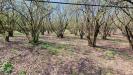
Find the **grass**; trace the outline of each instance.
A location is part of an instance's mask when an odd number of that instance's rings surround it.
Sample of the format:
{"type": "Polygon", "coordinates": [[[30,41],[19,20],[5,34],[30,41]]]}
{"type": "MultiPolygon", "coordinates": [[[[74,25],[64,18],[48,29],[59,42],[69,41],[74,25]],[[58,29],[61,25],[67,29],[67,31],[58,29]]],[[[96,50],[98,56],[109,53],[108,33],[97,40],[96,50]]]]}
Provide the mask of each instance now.
{"type": "Polygon", "coordinates": [[[61,49],[62,50],[66,48],[66,46],[65,45],[57,44],[46,42],[42,44],[41,47],[43,49],[47,49],[49,53],[53,55],[57,55],[61,49]]]}
{"type": "Polygon", "coordinates": [[[120,55],[118,56],[122,57],[127,60],[131,60],[132,62],[133,58],[133,55],[130,55],[128,52],[124,51],[120,51],[117,49],[115,49],[111,48],[113,49],[107,48],[96,48],[96,51],[103,51],[104,53],[104,57],[108,59],[111,59],[115,57],[115,55],[120,55]]]}
{"type": "MultiPolygon", "coordinates": [[[[112,59],[117,55],[121,56],[122,57],[127,60],[131,60],[132,62],[133,58],[133,55],[129,55],[129,53],[125,52],[121,52],[117,50],[113,49],[115,50],[102,50],[105,52],[104,57],[108,59],[112,59]]],[[[99,49],[98,48],[98,50],[99,50],[99,49]]]]}
{"type": "Polygon", "coordinates": [[[60,52],[64,50],[66,50],[70,52],[74,52],[74,48],[73,50],[69,45],[59,44],[52,43],[48,42],[46,42],[42,44],[41,47],[43,49],[47,49],[50,54],[55,55],[56,55],[60,52]]]}
{"type": "Polygon", "coordinates": [[[114,58],[117,53],[116,52],[112,50],[107,50],[109,51],[105,51],[105,58],[110,59],[114,58]]]}
{"type": "Polygon", "coordinates": [[[115,71],[113,69],[109,68],[103,68],[102,73],[102,75],[114,75],[115,71]]]}
{"type": "Polygon", "coordinates": [[[125,40],[119,39],[118,38],[108,37],[108,40],[112,41],[113,43],[113,41],[119,43],[127,43],[129,41],[125,40]]]}
{"type": "Polygon", "coordinates": [[[26,71],[22,70],[20,70],[19,75],[26,75],[26,71]]]}
{"type": "Polygon", "coordinates": [[[103,49],[99,48],[95,48],[97,52],[98,51],[103,51],[103,49]]]}
{"type": "Polygon", "coordinates": [[[133,60],[133,55],[128,54],[130,53],[124,52],[117,52],[117,54],[121,55],[123,57],[128,60],[133,60]]]}
{"type": "Polygon", "coordinates": [[[24,35],[24,34],[17,31],[16,32],[15,30],[14,35],[24,35]]]}

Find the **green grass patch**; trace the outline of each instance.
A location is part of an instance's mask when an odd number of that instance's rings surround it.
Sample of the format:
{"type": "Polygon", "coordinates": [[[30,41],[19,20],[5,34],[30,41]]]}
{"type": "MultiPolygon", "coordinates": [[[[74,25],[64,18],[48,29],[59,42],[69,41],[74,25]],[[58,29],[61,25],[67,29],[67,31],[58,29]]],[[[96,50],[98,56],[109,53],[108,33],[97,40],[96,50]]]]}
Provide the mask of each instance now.
{"type": "Polygon", "coordinates": [[[57,55],[61,49],[62,50],[65,49],[66,46],[65,45],[57,44],[46,42],[42,44],[41,47],[43,49],[47,49],[49,53],[53,55],[57,55]]]}

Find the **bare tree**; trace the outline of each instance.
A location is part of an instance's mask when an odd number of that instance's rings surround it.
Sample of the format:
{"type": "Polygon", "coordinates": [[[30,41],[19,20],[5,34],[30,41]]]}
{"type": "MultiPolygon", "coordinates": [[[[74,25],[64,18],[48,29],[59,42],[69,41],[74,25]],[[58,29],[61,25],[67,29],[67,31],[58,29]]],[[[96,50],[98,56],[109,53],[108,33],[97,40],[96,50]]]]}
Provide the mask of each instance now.
{"type": "Polygon", "coordinates": [[[54,29],[53,30],[57,36],[57,37],[62,38],[64,37],[64,33],[67,28],[68,24],[69,24],[68,19],[68,13],[66,9],[64,7],[64,9],[59,6],[58,6],[57,10],[53,13],[55,14],[56,12],[56,17],[54,14],[52,20],[52,22],[50,18],[50,23],[52,28],[50,29],[54,29]]]}
{"type": "Polygon", "coordinates": [[[52,11],[49,10],[51,9],[47,9],[44,5],[44,3],[40,3],[36,1],[32,1],[28,3],[24,0],[21,2],[21,6],[18,6],[21,8],[19,8],[15,5],[11,4],[13,5],[13,9],[19,14],[19,20],[21,23],[22,24],[18,23],[19,27],[23,33],[24,32],[28,37],[30,34],[31,39],[30,37],[29,40],[31,43],[38,43],[39,39],[39,35],[41,31],[41,26],[42,28],[44,18],[52,12],[52,11]]]}
{"type": "MultiPolygon", "coordinates": [[[[104,23],[104,17],[103,17],[106,11],[106,9],[104,8],[97,8],[86,6],[85,5],[85,9],[82,11],[85,11],[86,21],[86,26],[87,30],[86,28],[87,32],[88,45],[94,47],[96,46],[96,40],[100,30],[101,25],[104,23]]],[[[92,2],[95,3],[95,2],[96,1],[92,2]]]]}

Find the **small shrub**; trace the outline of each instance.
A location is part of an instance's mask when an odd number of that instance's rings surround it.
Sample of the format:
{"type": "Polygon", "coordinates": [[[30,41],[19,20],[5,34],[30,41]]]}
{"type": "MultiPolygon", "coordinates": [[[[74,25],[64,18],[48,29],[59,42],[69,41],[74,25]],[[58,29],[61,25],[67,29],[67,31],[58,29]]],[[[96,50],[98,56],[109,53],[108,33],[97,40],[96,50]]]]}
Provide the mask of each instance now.
{"type": "Polygon", "coordinates": [[[108,59],[111,59],[115,57],[116,53],[115,51],[107,51],[106,50],[105,55],[108,59]]]}
{"type": "Polygon", "coordinates": [[[1,71],[5,73],[6,74],[10,74],[11,73],[13,69],[13,66],[10,62],[6,61],[8,62],[4,62],[1,68],[1,71]]]}
{"type": "Polygon", "coordinates": [[[26,71],[21,70],[19,73],[19,75],[26,75],[26,71]]]}

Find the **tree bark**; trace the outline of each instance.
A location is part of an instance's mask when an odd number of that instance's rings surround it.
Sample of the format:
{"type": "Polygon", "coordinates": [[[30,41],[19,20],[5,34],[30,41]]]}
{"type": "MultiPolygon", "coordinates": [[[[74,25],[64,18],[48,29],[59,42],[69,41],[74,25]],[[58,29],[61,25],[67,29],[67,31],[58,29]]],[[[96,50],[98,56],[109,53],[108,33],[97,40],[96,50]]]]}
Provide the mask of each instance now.
{"type": "Polygon", "coordinates": [[[83,35],[81,33],[80,35],[80,39],[83,39],[83,35]]]}
{"type": "Polygon", "coordinates": [[[133,51],[133,34],[132,33],[128,27],[129,26],[125,26],[126,36],[132,49],[133,51]]]}
{"type": "Polygon", "coordinates": [[[39,33],[35,33],[37,34],[32,33],[31,39],[30,43],[35,44],[37,44],[39,41],[39,33]]]}
{"type": "Polygon", "coordinates": [[[82,31],[80,31],[80,39],[83,39],[85,33],[82,31]]]}
{"type": "Polygon", "coordinates": [[[57,37],[61,38],[65,38],[64,37],[63,33],[59,33],[58,35],[57,33],[57,37]]]}
{"type": "Polygon", "coordinates": [[[42,30],[41,35],[44,35],[44,31],[43,32],[42,30]]]}
{"type": "Polygon", "coordinates": [[[5,39],[6,42],[11,42],[9,40],[9,36],[6,36],[5,39]]]}
{"type": "Polygon", "coordinates": [[[94,37],[93,42],[93,47],[96,47],[96,43],[97,37],[99,32],[100,26],[97,21],[96,25],[97,24],[95,27],[94,37]]]}
{"type": "Polygon", "coordinates": [[[13,35],[13,31],[9,31],[8,34],[11,38],[12,37],[15,35],[13,35]]]}

